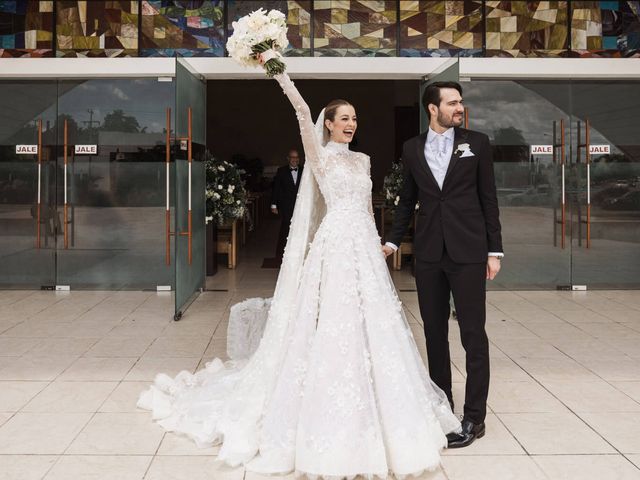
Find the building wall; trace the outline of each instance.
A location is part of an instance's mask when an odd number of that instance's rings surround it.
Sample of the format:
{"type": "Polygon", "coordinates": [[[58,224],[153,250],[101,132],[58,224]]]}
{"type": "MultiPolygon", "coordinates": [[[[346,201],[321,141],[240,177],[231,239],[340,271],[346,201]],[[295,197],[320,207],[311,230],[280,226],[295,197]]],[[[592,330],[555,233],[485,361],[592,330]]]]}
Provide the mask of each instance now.
{"type": "Polygon", "coordinates": [[[21,57],[224,56],[226,39],[233,31],[233,21],[257,8],[278,9],[287,14],[290,45],[285,54],[291,56],[392,56],[427,57],[437,56],[498,57],[640,57],[640,7],[637,1],[591,1],[397,0],[140,0],[103,1],[99,0],[17,0],[0,2],[0,57],[21,57]]]}

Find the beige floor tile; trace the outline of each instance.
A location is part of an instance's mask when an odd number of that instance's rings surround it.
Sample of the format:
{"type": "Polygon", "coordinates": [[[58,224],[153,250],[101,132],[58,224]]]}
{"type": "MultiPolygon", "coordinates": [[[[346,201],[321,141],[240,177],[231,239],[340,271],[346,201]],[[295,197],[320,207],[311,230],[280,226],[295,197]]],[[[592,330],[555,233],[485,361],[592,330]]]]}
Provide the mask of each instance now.
{"type": "Polygon", "coordinates": [[[165,431],[152,421],[149,413],[97,413],[80,433],[65,453],[72,454],[125,455],[152,455],[156,452],[165,431]]]}
{"type": "Polygon", "coordinates": [[[50,383],[46,382],[14,381],[2,381],[0,384],[0,412],[15,412],[19,410],[31,400],[35,396],[45,388],[50,383]]]}
{"type": "Polygon", "coordinates": [[[153,342],[153,338],[143,337],[113,337],[105,337],[95,344],[90,350],[85,353],[84,357],[137,357],[142,356],[149,346],[153,342]]]}
{"type": "Polygon", "coordinates": [[[178,455],[215,456],[219,453],[219,446],[215,446],[207,448],[201,448],[197,447],[194,441],[184,436],[169,432],[167,432],[164,437],[156,455],[170,455],[174,456],[178,455]]]}
{"type": "Polygon", "coordinates": [[[170,337],[161,337],[155,340],[144,355],[147,357],[157,358],[168,357],[201,357],[205,351],[210,341],[210,337],[196,336],[174,336],[170,337]]]}
{"type": "Polygon", "coordinates": [[[244,469],[240,467],[238,468],[231,468],[217,461],[214,457],[200,456],[155,456],[145,478],[147,480],[242,480],[244,476],[244,469]]]}
{"type": "Polygon", "coordinates": [[[51,336],[56,337],[87,338],[93,338],[97,336],[104,336],[115,327],[118,321],[112,322],[106,322],[102,320],[95,321],[84,320],[86,321],[77,321],[67,326],[52,331],[51,336]]]}
{"type": "Polygon", "coordinates": [[[624,456],[640,470],[640,454],[628,454],[624,456]]]}
{"type": "Polygon", "coordinates": [[[114,337],[126,337],[147,338],[154,339],[160,336],[164,329],[163,325],[151,324],[129,321],[125,320],[108,332],[105,338],[114,337]]]}
{"type": "Polygon", "coordinates": [[[449,456],[443,457],[443,465],[446,476],[450,480],[477,480],[481,478],[488,480],[549,480],[542,471],[530,457],[524,455],[506,456],[449,456]]]}
{"type": "Polygon", "coordinates": [[[529,454],[602,454],[615,453],[614,449],[597,434],[572,413],[508,413],[497,415],[529,454]]]}
{"type": "Polygon", "coordinates": [[[201,358],[187,358],[183,357],[177,358],[156,358],[142,357],[125,377],[125,381],[153,381],[157,374],[164,373],[172,377],[176,375],[182,370],[186,370],[193,373],[201,358]]]}
{"type": "Polygon", "coordinates": [[[603,379],[609,381],[640,381],[640,369],[638,361],[629,357],[616,359],[606,358],[595,357],[585,358],[580,360],[581,364],[592,371],[603,379]]]}
{"type": "Polygon", "coordinates": [[[569,358],[518,358],[513,360],[530,375],[542,383],[548,380],[554,381],[595,380],[599,380],[598,376],[575,361],[569,358]]]}
{"type": "Polygon", "coordinates": [[[51,384],[31,400],[28,404],[23,407],[22,411],[27,412],[54,413],[58,413],[62,412],[67,413],[91,413],[96,412],[99,407],[114,389],[118,384],[115,382],[68,382],[56,381],[51,384]]]}
{"type": "Polygon", "coordinates": [[[75,356],[48,356],[46,357],[11,357],[0,371],[0,380],[22,380],[45,381],[50,381],[54,379],[73,363],[78,358],[75,356]]]}
{"type": "Polygon", "coordinates": [[[495,414],[488,414],[485,420],[486,428],[486,434],[483,438],[476,441],[469,446],[464,448],[454,449],[445,449],[442,456],[459,455],[524,455],[525,452],[515,439],[498,418],[495,414]]]}
{"type": "Polygon", "coordinates": [[[491,381],[531,381],[532,379],[528,373],[512,360],[507,358],[491,358],[490,364],[491,374],[491,381]]]}
{"type": "Polygon", "coordinates": [[[57,338],[52,338],[44,339],[28,352],[28,356],[32,357],[41,356],[64,355],[73,355],[80,356],[89,350],[100,339],[96,338],[57,338]]]}
{"type": "Polygon", "coordinates": [[[111,358],[89,357],[80,357],[57,379],[61,381],[119,381],[123,379],[131,369],[136,362],[138,358],[111,358]]]}
{"type": "Polygon", "coordinates": [[[638,435],[640,428],[640,415],[636,414],[620,413],[585,413],[579,415],[583,419],[617,449],[622,453],[635,454],[640,454],[640,441],[638,435]]]}
{"type": "Polygon", "coordinates": [[[1,426],[9,420],[14,414],[15,413],[0,413],[0,426],[1,426]]]}
{"type": "Polygon", "coordinates": [[[640,404],[604,381],[574,381],[570,382],[560,381],[547,381],[543,384],[549,390],[559,399],[573,411],[578,413],[589,412],[597,413],[614,412],[640,412],[640,404]]]}
{"type": "Polygon", "coordinates": [[[495,413],[536,413],[567,412],[566,407],[538,383],[534,381],[522,382],[514,382],[492,381],[490,385],[489,393],[488,404],[495,413]]]}
{"type": "Polygon", "coordinates": [[[534,460],[547,475],[550,479],[557,480],[601,480],[605,479],[626,480],[636,480],[640,478],[640,470],[621,455],[554,455],[552,456],[534,456],[534,460]]]}
{"type": "MultiPolygon", "coordinates": [[[[244,480],[295,480],[295,474],[293,473],[286,475],[269,475],[252,472],[247,471],[244,476],[244,480]]],[[[439,471],[433,475],[429,476],[428,475],[417,477],[411,477],[417,480],[434,480],[438,479],[447,480],[442,473],[442,476],[438,476],[439,471]]]]}
{"type": "Polygon", "coordinates": [[[45,474],[55,463],[58,457],[54,455],[0,455],[0,480],[41,480],[45,474]]]}
{"type": "Polygon", "coordinates": [[[44,321],[39,321],[28,319],[25,320],[6,331],[2,334],[2,338],[9,337],[40,338],[48,338],[57,333],[65,331],[73,324],[70,323],[66,324],[62,324],[44,321]]]}
{"type": "Polygon", "coordinates": [[[138,399],[141,393],[151,385],[151,382],[137,382],[121,382],[98,409],[99,412],[116,413],[127,413],[140,412],[136,405],[138,399]]]}
{"type": "Polygon", "coordinates": [[[491,342],[495,344],[499,349],[512,359],[526,358],[559,359],[565,358],[564,354],[551,344],[537,337],[528,339],[516,339],[504,338],[494,339],[490,337],[491,342]]]}
{"type": "Polygon", "coordinates": [[[43,480],[142,480],[147,468],[152,460],[152,456],[117,456],[95,455],[63,455],[43,480]]]}
{"type": "Polygon", "coordinates": [[[62,413],[51,414],[47,413],[17,413],[0,428],[0,454],[61,454],[78,434],[91,418],[91,414],[85,413],[78,414],[62,413]]]}
{"type": "Polygon", "coordinates": [[[211,337],[218,325],[218,320],[212,320],[199,322],[188,319],[189,320],[170,323],[162,332],[162,337],[198,336],[211,337]]]}
{"type": "Polygon", "coordinates": [[[8,337],[4,337],[0,336],[0,356],[19,356],[23,355],[38,345],[42,340],[34,338],[8,337]]]}
{"type": "Polygon", "coordinates": [[[636,402],[640,402],[640,380],[635,382],[611,382],[612,385],[625,394],[636,401],[636,402]]]}

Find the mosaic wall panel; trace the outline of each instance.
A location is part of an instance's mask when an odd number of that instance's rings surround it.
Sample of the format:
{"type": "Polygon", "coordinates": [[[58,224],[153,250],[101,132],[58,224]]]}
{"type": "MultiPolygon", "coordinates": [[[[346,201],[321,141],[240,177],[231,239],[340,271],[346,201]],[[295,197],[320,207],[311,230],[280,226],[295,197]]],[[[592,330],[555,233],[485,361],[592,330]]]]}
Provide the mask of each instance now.
{"type": "Polygon", "coordinates": [[[142,12],[140,46],[140,56],[208,56],[219,57],[224,56],[224,0],[142,0],[142,12]]]}
{"type": "Polygon", "coordinates": [[[482,56],[483,32],[482,0],[410,1],[401,0],[400,5],[400,40],[401,56],[445,57],[456,56],[482,56]]]}
{"type": "Polygon", "coordinates": [[[314,56],[395,56],[397,43],[397,1],[333,0],[316,0],[314,4],[314,56]]]}
{"type": "Polygon", "coordinates": [[[572,5],[571,20],[571,39],[572,55],[584,57],[640,57],[640,1],[573,1],[572,5]]]}
{"type": "Polygon", "coordinates": [[[60,57],[111,57],[138,56],[138,17],[140,5],[138,1],[125,1],[59,0],[55,2],[56,8],[56,30],[57,50],[56,55],[60,57]]]}
{"type": "Polygon", "coordinates": [[[228,0],[228,34],[231,35],[233,31],[232,22],[253,11],[262,8],[268,11],[274,9],[281,11],[287,16],[288,35],[289,45],[283,54],[286,56],[309,56],[311,52],[311,16],[312,0],[297,0],[293,1],[281,0],[258,1],[256,0],[228,0]]]}
{"type": "Polygon", "coordinates": [[[53,55],[53,1],[28,1],[24,0],[18,1],[8,1],[0,0],[0,57],[49,57],[53,55]]]}
{"type": "Polygon", "coordinates": [[[493,1],[487,0],[485,24],[486,32],[486,56],[523,57],[554,57],[567,55],[568,43],[568,12],[567,1],[493,1]]]}

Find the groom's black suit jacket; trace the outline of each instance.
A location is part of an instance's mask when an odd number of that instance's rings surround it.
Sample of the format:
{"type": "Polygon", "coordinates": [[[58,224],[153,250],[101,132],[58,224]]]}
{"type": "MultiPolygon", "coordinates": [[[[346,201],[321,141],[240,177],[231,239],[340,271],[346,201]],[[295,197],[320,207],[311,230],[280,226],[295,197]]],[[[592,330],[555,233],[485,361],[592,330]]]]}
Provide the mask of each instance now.
{"type": "Polygon", "coordinates": [[[292,218],[300,182],[302,175],[303,167],[299,165],[298,170],[297,181],[295,184],[288,164],[278,169],[274,179],[271,200],[271,205],[276,205],[281,216],[286,219],[292,218]]]}
{"type": "Polygon", "coordinates": [[[445,245],[448,256],[456,263],[479,263],[487,261],[488,252],[502,252],[501,229],[490,145],[488,137],[482,133],[455,127],[454,147],[442,189],[438,185],[425,157],[426,132],[405,142],[403,149],[404,178],[399,203],[394,212],[394,221],[389,241],[399,246],[415,208],[416,201],[420,201],[413,249],[416,259],[431,262],[440,261],[445,245]],[[462,152],[458,148],[459,144],[468,143],[474,156],[461,157],[462,152]]]}

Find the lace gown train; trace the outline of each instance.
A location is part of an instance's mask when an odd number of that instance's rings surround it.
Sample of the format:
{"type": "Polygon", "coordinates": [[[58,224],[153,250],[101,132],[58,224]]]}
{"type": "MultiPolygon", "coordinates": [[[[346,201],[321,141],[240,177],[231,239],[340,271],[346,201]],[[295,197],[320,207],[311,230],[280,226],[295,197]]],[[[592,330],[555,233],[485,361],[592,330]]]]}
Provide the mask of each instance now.
{"type": "MultiPolygon", "coordinates": [[[[440,450],[446,446],[446,434],[460,426],[450,409],[446,396],[430,379],[419,354],[386,265],[371,210],[370,157],[349,150],[347,144],[322,144],[315,134],[308,107],[286,74],[276,77],[296,110],[307,160],[327,209],[303,260],[300,277],[290,293],[282,291],[281,272],[262,340],[256,352],[247,361],[223,363],[216,359],[194,375],[184,371],[173,379],[160,374],[152,387],[141,395],[139,406],[153,411],[153,416],[166,429],[190,436],[200,447],[222,442],[219,458],[232,465],[246,464],[246,469],[263,473],[285,473],[293,471],[310,477],[339,478],[356,476],[377,477],[416,475],[439,466],[440,450]]],[[[293,253],[287,244],[283,269],[293,253]]]]}

